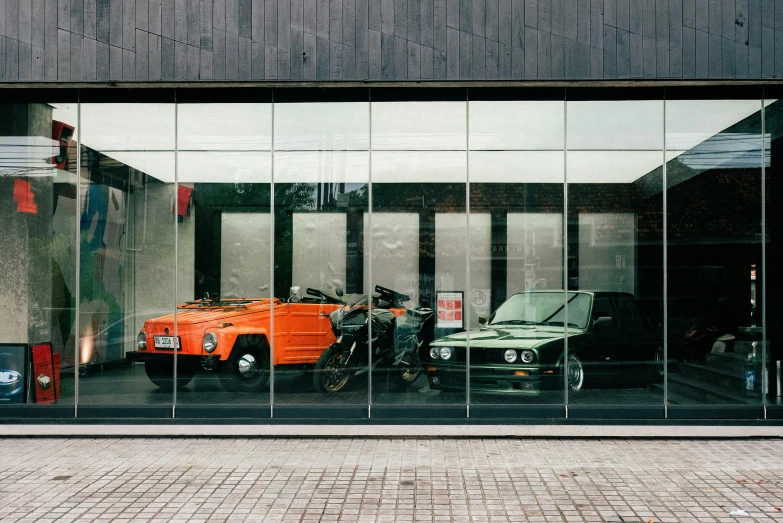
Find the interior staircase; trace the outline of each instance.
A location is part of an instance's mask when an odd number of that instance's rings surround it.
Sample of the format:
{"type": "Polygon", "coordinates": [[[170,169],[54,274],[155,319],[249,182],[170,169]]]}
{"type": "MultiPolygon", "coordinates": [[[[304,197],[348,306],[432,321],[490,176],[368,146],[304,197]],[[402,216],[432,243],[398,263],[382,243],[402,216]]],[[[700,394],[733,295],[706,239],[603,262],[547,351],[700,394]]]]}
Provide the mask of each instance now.
{"type": "MultiPolygon", "coordinates": [[[[752,351],[752,342],[737,340],[734,344],[734,352],[708,353],[704,362],[683,362],[671,364],[668,375],[668,404],[679,405],[699,404],[716,405],[724,405],[758,404],[760,400],[760,393],[750,396],[746,395],[744,374],[747,355],[752,351]]],[[[760,352],[756,372],[756,390],[760,391],[761,383],[760,352]]]]}

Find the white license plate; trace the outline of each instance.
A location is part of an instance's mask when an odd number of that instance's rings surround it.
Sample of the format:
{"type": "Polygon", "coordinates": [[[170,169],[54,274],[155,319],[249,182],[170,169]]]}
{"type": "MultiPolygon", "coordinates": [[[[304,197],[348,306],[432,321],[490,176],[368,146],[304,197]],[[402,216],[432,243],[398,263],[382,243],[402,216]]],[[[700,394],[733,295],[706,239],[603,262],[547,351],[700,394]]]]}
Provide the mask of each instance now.
{"type": "MultiPolygon", "coordinates": [[[[172,336],[154,336],[154,347],[157,349],[166,349],[173,350],[175,345],[175,338],[172,336]]],[[[177,340],[176,346],[178,350],[180,347],[179,340],[177,340]]]]}

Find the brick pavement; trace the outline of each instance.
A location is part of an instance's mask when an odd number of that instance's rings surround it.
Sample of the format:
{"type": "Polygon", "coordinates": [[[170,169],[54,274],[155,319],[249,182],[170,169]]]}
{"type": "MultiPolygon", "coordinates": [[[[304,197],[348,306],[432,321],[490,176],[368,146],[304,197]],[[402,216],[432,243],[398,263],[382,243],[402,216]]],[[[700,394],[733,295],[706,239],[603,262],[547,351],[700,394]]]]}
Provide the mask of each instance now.
{"type": "Polygon", "coordinates": [[[501,439],[269,439],[22,438],[0,440],[0,521],[412,521],[653,522],[783,521],[783,439],[717,440],[501,439]]]}

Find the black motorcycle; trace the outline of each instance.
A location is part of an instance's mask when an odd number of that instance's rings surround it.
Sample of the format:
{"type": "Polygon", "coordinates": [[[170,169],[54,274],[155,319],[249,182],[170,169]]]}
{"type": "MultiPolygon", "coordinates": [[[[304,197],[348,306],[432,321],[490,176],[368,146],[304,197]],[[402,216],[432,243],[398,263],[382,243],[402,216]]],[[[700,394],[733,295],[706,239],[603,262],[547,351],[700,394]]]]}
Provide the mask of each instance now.
{"type": "Polygon", "coordinates": [[[427,350],[434,334],[434,311],[429,308],[406,309],[403,304],[411,297],[377,285],[370,304],[366,294],[354,294],[346,305],[331,313],[330,318],[333,331],[337,339],[319,358],[314,367],[314,387],[320,392],[337,392],[345,388],[351,377],[376,369],[387,370],[390,383],[399,388],[409,387],[422,373],[421,354],[427,350]],[[368,366],[369,346],[372,346],[372,364],[368,366]]]}

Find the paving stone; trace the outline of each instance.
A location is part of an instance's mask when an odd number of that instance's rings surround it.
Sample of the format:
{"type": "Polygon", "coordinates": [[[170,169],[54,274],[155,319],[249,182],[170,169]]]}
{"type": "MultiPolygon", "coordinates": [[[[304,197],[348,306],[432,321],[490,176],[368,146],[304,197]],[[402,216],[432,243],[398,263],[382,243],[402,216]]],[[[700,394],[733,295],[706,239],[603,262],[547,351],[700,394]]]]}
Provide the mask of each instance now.
{"type": "Polygon", "coordinates": [[[66,439],[8,439],[0,443],[0,458],[6,466],[0,474],[0,511],[3,521],[281,521],[513,522],[663,522],[783,521],[783,440],[712,440],[382,439],[66,439]],[[732,516],[734,510],[744,510],[748,517],[732,516]]]}

